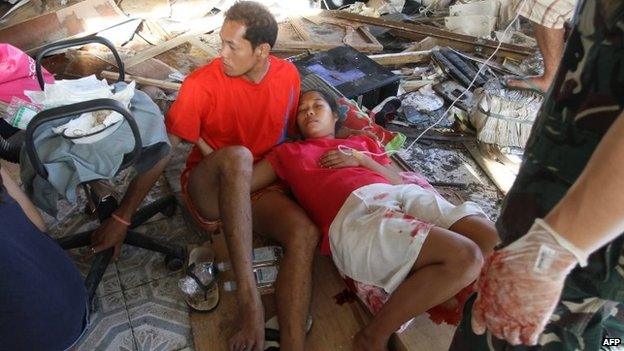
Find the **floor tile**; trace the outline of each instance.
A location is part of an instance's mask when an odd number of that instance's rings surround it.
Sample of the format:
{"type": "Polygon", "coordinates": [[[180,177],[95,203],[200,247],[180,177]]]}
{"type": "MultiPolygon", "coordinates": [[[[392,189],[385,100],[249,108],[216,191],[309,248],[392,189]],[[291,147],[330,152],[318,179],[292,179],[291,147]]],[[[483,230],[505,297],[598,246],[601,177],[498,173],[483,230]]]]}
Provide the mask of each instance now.
{"type": "MultiPolygon", "coordinates": [[[[96,292],[97,296],[102,297],[117,292],[121,292],[121,286],[115,262],[111,262],[105,271],[101,281],[96,292]]],[[[84,279],[86,277],[91,267],[92,260],[84,256],[88,252],[88,248],[79,248],[77,249],[73,249],[69,251],[70,256],[84,279]]]]}
{"type": "Polygon", "coordinates": [[[136,350],[135,341],[132,332],[127,310],[125,308],[124,296],[120,291],[103,297],[99,297],[96,303],[97,307],[96,311],[90,316],[90,326],[85,335],[77,347],[77,351],[109,350],[132,351],[136,350]]]}
{"type": "MultiPolygon", "coordinates": [[[[173,272],[166,267],[164,261],[164,255],[143,249],[126,245],[123,249],[120,259],[117,264],[120,282],[123,289],[129,289],[163,277],[170,276],[173,272]]],[[[143,233],[149,237],[163,240],[170,243],[185,246],[190,243],[196,243],[200,241],[197,237],[186,225],[180,214],[176,214],[174,217],[141,226],[137,231],[143,233]]]]}
{"type": "Polygon", "coordinates": [[[175,275],[164,278],[127,290],[123,291],[128,310],[130,321],[138,350],[143,351],[178,350],[192,345],[192,337],[188,312],[188,308],[177,286],[177,282],[183,274],[179,273],[175,275]]]}

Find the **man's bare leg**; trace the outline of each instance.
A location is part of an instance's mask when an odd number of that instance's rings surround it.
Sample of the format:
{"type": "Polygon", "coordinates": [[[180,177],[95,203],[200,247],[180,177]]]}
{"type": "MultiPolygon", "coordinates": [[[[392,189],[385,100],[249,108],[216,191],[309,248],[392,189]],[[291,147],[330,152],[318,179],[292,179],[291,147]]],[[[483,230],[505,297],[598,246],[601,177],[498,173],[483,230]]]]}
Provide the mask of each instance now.
{"type": "Polygon", "coordinates": [[[220,149],[205,157],[193,170],[190,175],[188,187],[189,196],[202,215],[208,219],[221,219],[223,223],[223,230],[236,279],[239,308],[239,330],[230,340],[230,350],[263,350],[264,344],[264,317],[262,305],[252,272],[251,256],[252,244],[252,227],[250,195],[250,187],[253,163],[253,156],[249,150],[241,146],[233,146],[220,149]]]}
{"type": "MultiPolygon", "coordinates": [[[[528,78],[534,86],[545,92],[549,89],[554,78],[563,55],[565,30],[563,28],[559,29],[549,28],[533,22],[534,32],[538,45],[543,57],[544,65],[544,75],[538,76],[528,78]]],[[[508,87],[527,88],[532,88],[527,82],[522,80],[509,80],[508,87]]]]}
{"type": "Polygon", "coordinates": [[[279,242],[285,250],[276,284],[276,303],[280,333],[280,349],[285,351],[294,350],[304,350],[305,342],[305,327],[310,304],[311,292],[312,269],[314,256],[320,236],[319,231],[300,207],[285,195],[278,192],[273,191],[265,194],[253,204],[254,230],[279,242]]]}
{"type": "Polygon", "coordinates": [[[430,231],[412,270],[411,274],[392,294],[390,298],[369,324],[354,337],[354,350],[387,350],[387,345],[390,337],[404,322],[445,301],[476,279],[483,264],[483,258],[477,245],[470,240],[458,234],[439,227],[434,227],[430,231]]]}

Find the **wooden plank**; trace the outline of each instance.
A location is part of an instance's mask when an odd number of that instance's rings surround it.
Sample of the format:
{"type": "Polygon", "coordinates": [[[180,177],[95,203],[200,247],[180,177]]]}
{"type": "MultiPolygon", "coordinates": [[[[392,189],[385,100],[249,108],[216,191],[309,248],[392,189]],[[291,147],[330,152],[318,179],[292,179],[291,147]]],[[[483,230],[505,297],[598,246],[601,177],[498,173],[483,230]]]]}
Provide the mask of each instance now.
{"type": "Polygon", "coordinates": [[[503,194],[506,194],[514,183],[516,176],[511,170],[504,165],[500,163],[485,157],[482,154],[474,143],[469,143],[465,142],[464,145],[478,164],[503,194]]]}
{"type": "Polygon", "coordinates": [[[223,16],[221,14],[210,17],[211,18],[201,25],[197,26],[188,33],[177,37],[162,43],[146,50],[126,60],[125,67],[128,68],[136,65],[148,59],[156,56],[187,42],[197,35],[211,31],[221,27],[223,20],[223,16]]]}
{"type": "MultiPolygon", "coordinates": [[[[473,49],[469,51],[482,51],[487,54],[491,54],[500,43],[493,41],[455,33],[429,26],[387,20],[354,14],[343,11],[325,11],[324,15],[330,17],[339,18],[351,21],[359,22],[382,27],[395,29],[394,33],[399,32],[417,35],[420,41],[424,37],[432,37],[468,45],[473,49]]],[[[534,53],[533,49],[515,45],[503,43],[500,48],[499,52],[499,56],[525,57],[534,53]]]]}
{"type": "Polygon", "coordinates": [[[350,23],[344,20],[325,17],[305,17],[305,22],[299,19],[293,18],[289,22],[280,24],[280,30],[276,44],[272,50],[276,52],[293,51],[320,51],[327,50],[344,45],[349,45],[362,52],[379,52],[383,50],[383,45],[366,29],[364,25],[357,23],[350,23]]]}
{"type": "Polygon", "coordinates": [[[182,35],[167,41],[143,51],[136,55],[126,60],[125,65],[126,69],[134,66],[158,55],[164,52],[174,48],[186,42],[194,36],[192,35],[182,35]]]}
{"type": "Polygon", "coordinates": [[[426,51],[406,52],[387,54],[369,55],[368,57],[372,59],[379,64],[385,66],[389,66],[402,65],[412,63],[428,62],[430,58],[431,51],[430,50],[426,51]]]}
{"type": "Polygon", "coordinates": [[[0,42],[9,43],[30,54],[47,44],[61,40],[93,34],[121,23],[128,19],[112,0],[87,0],[73,5],[62,8],[55,12],[44,14],[10,26],[5,27],[0,30],[0,42]]]}
{"type": "MultiPolygon", "coordinates": [[[[170,82],[160,80],[141,77],[126,74],[124,82],[128,82],[135,81],[137,84],[154,86],[165,89],[174,90],[179,90],[182,84],[178,83],[170,82]]],[[[119,76],[118,72],[102,71],[100,77],[112,80],[117,80],[119,76]]]]}
{"type": "Polygon", "coordinates": [[[166,31],[159,23],[154,21],[150,19],[146,19],[143,23],[147,28],[147,29],[162,40],[165,41],[172,39],[172,38],[171,34],[166,31]]]}
{"type": "Polygon", "coordinates": [[[430,50],[431,50],[440,45],[437,39],[431,37],[427,37],[418,42],[413,43],[406,48],[403,52],[421,51],[430,50]]]}
{"type": "Polygon", "coordinates": [[[299,18],[295,17],[290,17],[289,20],[290,24],[294,30],[303,41],[311,41],[312,39],[310,36],[309,32],[304,27],[299,18]]]}
{"type": "MultiPolygon", "coordinates": [[[[381,45],[376,38],[377,37],[374,37],[366,27],[362,26],[361,26],[357,28],[357,29],[368,42],[374,44],[379,44],[381,45]]],[[[382,49],[383,51],[383,46],[382,49]]]]}
{"type": "Polygon", "coordinates": [[[435,80],[405,80],[402,85],[403,89],[406,93],[415,91],[427,85],[429,85],[437,83],[437,81],[435,80]]]}
{"type": "Polygon", "coordinates": [[[124,12],[133,17],[148,18],[162,18],[170,16],[171,10],[169,0],[152,0],[148,1],[140,0],[122,0],[119,5],[124,12]]]}
{"type": "Polygon", "coordinates": [[[190,44],[200,49],[212,57],[216,57],[219,56],[219,52],[215,49],[209,45],[205,43],[195,36],[194,36],[187,40],[190,44]]]}
{"type": "MultiPolygon", "coordinates": [[[[292,51],[305,50],[320,51],[329,50],[342,45],[344,43],[332,42],[304,41],[285,40],[281,40],[276,43],[272,50],[275,51],[292,51]]],[[[356,50],[364,52],[378,52],[384,48],[377,45],[371,44],[362,45],[354,44],[353,46],[356,50]]]]}
{"type": "Polygon", "coordinates": [[[351,350],[353,336],[365,326],[369,319],[367,312],[356,301],[340,305],[336,304],[334,297],[346,288],[344,281],[339,275],[330,257],[317,255],[315,258],[313,280],[313,293],[311,310],[313,321],[313,327],[306,339],[306,350],[318,351],[335,350],[351,350]]]}

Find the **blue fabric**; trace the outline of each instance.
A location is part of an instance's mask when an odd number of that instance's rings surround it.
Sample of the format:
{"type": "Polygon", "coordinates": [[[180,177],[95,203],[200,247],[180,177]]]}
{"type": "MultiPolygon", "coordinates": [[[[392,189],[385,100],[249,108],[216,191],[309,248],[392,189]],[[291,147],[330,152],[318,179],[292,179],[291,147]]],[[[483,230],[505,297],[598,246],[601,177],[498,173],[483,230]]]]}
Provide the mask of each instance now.
{"type": "Polygon", "coordinates": [[[87,296],[82,278],[66,252],[50,237],[36,228],[25,215],[18,204],[3,191],[0,195],[1,200],[0,205],[0,350],[36,350],[41,351],[64,350],[72,346],[86,328],[87,296]]]}
{"type": "MultiPolygon", "coordinates": [[[[36,150],[48,173],[48,179],[43,179],[36,174],[26,154],[26,149],[22,148],[20,163],[21,169],[21,178],[29,198],[42,210],[53,216],[57,214],[56,204],[60,195],[71,202],[76,202],[76,188],[79,184],[93,180],[113,178],[117,173],[125,155],[131,152],[134,146],[134,138],[128,123],[124,121],[121,127],[106,138],[91,144],[75,144],[69,140],[55,134],[51,129],[65,123],[78,116],[70,116],[47,124],[38,128],[34,136],[36,150]]],[[[130,108],[139,130],[143,146],[141,155],[133,167],[140,173],[149,170],[160,160],[169,154],[170,146],[162,113],[149,96],[137,89],[130,103],[130,108]]],[[[115,91],[126,89],[127,83],[115,83],[115,91]]]]}

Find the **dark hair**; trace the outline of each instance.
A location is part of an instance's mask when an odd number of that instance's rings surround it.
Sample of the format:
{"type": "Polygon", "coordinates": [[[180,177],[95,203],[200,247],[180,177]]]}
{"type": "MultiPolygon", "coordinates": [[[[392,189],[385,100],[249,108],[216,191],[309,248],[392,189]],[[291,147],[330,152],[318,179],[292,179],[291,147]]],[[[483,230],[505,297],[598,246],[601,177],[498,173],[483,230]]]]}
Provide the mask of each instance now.
{"type": "Polygon", "coordinates": [[[232,6],[224,13],[224,21],[240,21],[245,25],[246,29],[244,39],[249,40],[254,50],[259,44],[268,43],[272,49],[276,41],[278,30],[278,25],[275,18],[265,6],[257,2],[251,1],[239,1],[232,6]]]}
{"type": "Polygon", "coordinates": [[[342,127],[342,122],[339,115],[338,109],[338,105],[336,99],[330,95],[327,91],[323,90],[310,89],[305,91],[301,92],[300,97],[300,101],[303,95],[311,92],[315,92],[319,94],[326,101],[335,117],[337,117],[335,128],[337,130],[342,127]]]}
{"type": "Polygon", "coordinates": [[[319,90],[311,89],[309,90],[303,91],[300,96],[301,97],[305,94],[312,92],[315,92],[321,95],[323,99],[327,102],[330,108],[333,113],[338,114],[338,106],[335,98],[334,98],[327,92],[323,90],[319,90]]]}

